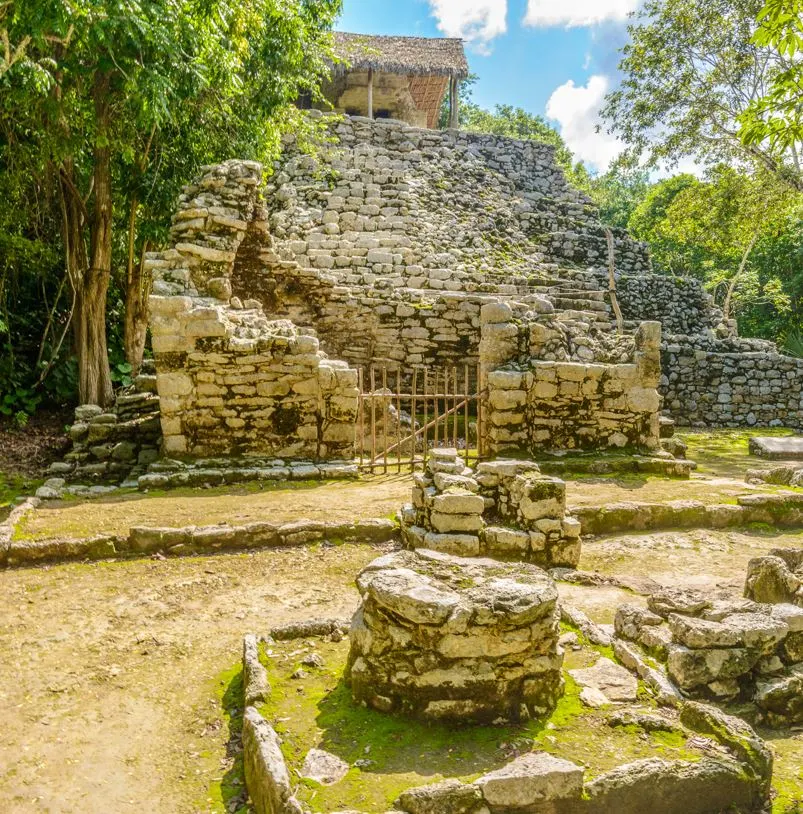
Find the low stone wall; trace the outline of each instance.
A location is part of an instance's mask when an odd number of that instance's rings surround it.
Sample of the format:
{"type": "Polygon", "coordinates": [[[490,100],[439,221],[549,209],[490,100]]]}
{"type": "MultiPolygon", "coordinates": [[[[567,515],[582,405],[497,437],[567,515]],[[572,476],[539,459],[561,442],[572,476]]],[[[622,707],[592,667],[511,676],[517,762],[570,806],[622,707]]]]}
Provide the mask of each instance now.
{"type": "MultiPolygon", "coordinates": [[[[73,446],[63,459],[50,465],[49,473],[73,484],[134,482],[147,466],[158,458],[161,444],[160,402],[156,392],[156,379],[152,369],[152,360],[147,360],[142,370],[148,370],[138,376],[132,386],[118,393],[112,406],[105,410],[95,405],[82,405],[76,408],[74,422],[67,431],[73,446]]],[[[44,497],[54,497],[45,492],[44,497]]]]}
{"type": "Polygon", "coordinates": [[[392,520],[381,518],[345,523],[328,523],[301,519],[279,525],[268,522],[255,522],[242,526],[221,525],[172,528],[158,527],[132,527],[127,535],[101,535],[84,539],[17,540],[13,538],[13,527],[23,515],[37,506],[38,501],[14,513],[7,523],[0,527],[0,568],[80,560],[95,560],[155,555],[181,556],[310,544],[325,541],[336,543],[350,542],[376,544],[399,540],[399,528],[392,520]]]}
{"type": "MultiPolygon", "coordinates": [[[[515,318],[510,307],[500,304],[483,308],[482,325],[481,361],[487,371],[488,404],[487,437],[490,451],[495,455],[514,448],[531,452],[554,449],[598,449],[631,446],[653,449],[659,448],[659,398],[657,388],[660,376],[660,324],[644,322],[635,336],[630,362],[609,364],[577,361],[571,357],[566,361],[551,361],[545,350],[553,344],[549,329],[540,321],[524,321],[515,318]]],[[[613,351],[603,343],[596,354],[598,359],[605,351],[621,354],[623,349],[614,346],[613,351]]]]}
{"type": "Polygon", "coordinates": [[[692,528],[728,528],[746,526],[752,523],[762,523],[781,528],[803,528],[803,494],[790,492],[773,494],[757,494],[738,496],[736,504],[706,504],[699,501],[681,500],[662,503],[626,502],[595,506],[569,507],[569,511],[580,521],[583,535],[613,534],[629,531],[692,528]]]}
{"type": "Polygon", "coordinates": [[[696,427],[783,426],[803,429],[803,360],[780,354],[774,344],[763,340],[715,339],[700,336],[666,335],[661,355],[663,373],[660,386],[665,413],[674,419],[678,425],[696,427]]]}

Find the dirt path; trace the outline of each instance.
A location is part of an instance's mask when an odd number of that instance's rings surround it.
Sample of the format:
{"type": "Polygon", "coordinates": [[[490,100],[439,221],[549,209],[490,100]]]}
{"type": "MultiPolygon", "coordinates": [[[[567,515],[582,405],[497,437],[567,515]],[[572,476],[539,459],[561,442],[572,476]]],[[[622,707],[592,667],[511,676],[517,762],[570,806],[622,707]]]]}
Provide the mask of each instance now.
{"type": "Polygon", "coordinates": [[[97,534],[126,534],[131,526],[161,526],[174,527],[223,523],[239,525],[254,521],[267,521],[279,524],[301,519],[337,522],[393,516],[410,497],[411,476],[405,475],[382,476],[353,481],[291,484],[283,483],[280,488],[250,488],[179,489],[164,493],[148,494],[132,493],[87,501],[54,502],[46,505],[27,517],[18,530],[19,535],[33,539],[52,537],[85,537],[97,534]]]}
{"type": "MultiPolygon", "coordinates": [[[[391,517],[410,497],[411,479],[410,475],[391,475],[357,481],[297,484],[294,488],[240,488],[225,487],[206,490],[175,490],[167,493],[111,495],[102,499],[48,503],[26,517],[17,529],[16,536],[23,539],[82,538],[100,534],[126,534],[132,526],[180,526],[224,523],[239,525],[258,520],[282,523],[300,519],[340,522],[361,519],[391,517]]],[[[732,501],[736,496],[754,491],[775,491],[778,487],[748,485],[743,480],[696,476],[690,481],[655,478],[590,478],[579,481],[567,481],[567,506],[584,506],[626,501],[649,502],[690,499],[711,503],[732,501]]]]}
{"type": "Polygon", "coordinates": [[[68,812],[87,814],[130,811],[160,813],[223,811],[222,805],[208,800],[208,789],[223,773],[226,740],[219,698],[221,673],[236,663],[244,631],[266,631],[272,624],[309,615],[349,614],[358,599],[351,583],[358,569],[378,553],[369,547],[344,546],[336,548],[297,549],[242,556],[74,565],[0,573],[0,698],[3,712],[0,736],[0,809],[6,814],[68,812]]]}
{"type": "MultiPolygon", "coordinates": [[[[244,631],[264,631],[274,624],[313,615],[347,615],[357,604],[353,575],[379,552],[369,547],[343,546],[274,550],[245,555],[74,565],[0,572],[0,701],[4,713],[0,739],[0,811],[10,814],[98,814],[146,810],[151,814],[191,814],[226,811],[217,794],[209,795],[226,770],[226,731],[220,699],[236,665],[244,631]]],[[[775,545],[793,542],[792,536],[754,536],[733,532],[708,532],[704,534],[644,535],[588,542],[582,565],[616,573],[648,573],[659,581],[739,592],[745,558],[775,545]]],[[[618,589],[560,585],[561,596],[600,622],[610,622],[617,603],[641,599],[618,589]]],[[[777,774],[790,794],[803,796],[803,778],[799,777],[803,742],[797,735],[773,741],[778,754],[777,774]]]]}

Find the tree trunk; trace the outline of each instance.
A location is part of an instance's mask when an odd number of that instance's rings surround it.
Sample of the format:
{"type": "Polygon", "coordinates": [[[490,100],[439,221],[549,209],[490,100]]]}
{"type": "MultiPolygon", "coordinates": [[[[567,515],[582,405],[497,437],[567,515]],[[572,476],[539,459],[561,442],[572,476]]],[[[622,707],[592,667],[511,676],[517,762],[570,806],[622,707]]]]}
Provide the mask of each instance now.
{"type": "Polygon", "coordinates": [[[109,141],[110,110],[109,103],[109,74],[98,72],[95,77],[94,96],[96,135],[94,154],[94,200],[90,223],[90,250],[89,267],[86,271],[76,297],[75,323],[76,352],[78,357],[79,395],[81,402],[108,406],[114,401],[106,337],[106,301],[111,272],[112,250],[112,214],[111,149],[109,141]]]}
{"type": "Polygon", "coordinates": [[[740,280],[746,267],[748,259],[758,239],[758,231],[752,236],[750,241],[744,252],[738,269],[736,273],[729,283],[725,299],[723,305],[723,319],[730,319],[732,298],[735,292],[736,287],[740,280]]]}
{"type": "Polygon", "coordinates": [[[124,334],[124,344],[126,359],[132,368],[132,376],[137,375],[141,367],[146,339],[148,315],[147,305],[150,283],[144,272],[144,255],[148,249],[147,242],[143,243],[138,263],[135,258],[135,232],[138,201],[135,195],[131,202],[129,217],[128,244],[128,262],[127,266],[124,334]]]}

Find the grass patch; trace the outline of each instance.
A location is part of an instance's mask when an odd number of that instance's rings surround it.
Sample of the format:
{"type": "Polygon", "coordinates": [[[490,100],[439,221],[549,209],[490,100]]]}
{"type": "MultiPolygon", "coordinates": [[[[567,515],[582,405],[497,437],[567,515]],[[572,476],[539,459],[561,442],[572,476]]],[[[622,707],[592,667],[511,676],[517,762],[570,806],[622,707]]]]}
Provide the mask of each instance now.
{"type": "Polygon", "coordinates": [[[762,436],[782,437],[796,434],[793,430],[786,428],[738,428],[740,429],[684,430],[676,433],[688,446],[687,456],[698,463],[698,472],[724,477],[744,478],[745,470],[749,468],[765,468],[779,463],[749,454],[749,441],[751,437],[762,436]]]}
{"type": "Polygon", "coordinates": [[[210,786],[205,803],[213,811],[231,814],[245,814],[251,810],[247,803],[241,739],[243,716],[243,678],[241,664],[226,671],[219,676],[217,696],[224,714],[228,735],[225,770],[221,778],[210,786]]]}
{"type": "Polygon", "coordinates": [[[22,497],[33,495],[37,488],[43,484],[43,479],[32,478],[4,472],[0,472],[0,519],[5,518],[11,510],[18,499],[22,497]]]}
{"type": "Polygon", "coordinates": [[[342,677],[349,644],[347,640],[337,644],[288,642],[270,646],[262,656],[273,690],[270,701],[260,710],[282,737],[282,749],[292,776],[297,778],[308,749],[318,747],[337,755],[351,766],[343,781],[328,787],[300,779],[296,792],[300,801],[318,811],[353,809],[369,812],[386,812],[404,788],[433,783],[450,776],[469,781],[502,766],[520,754],[534,750],[543,750],[586,765],[588,778],[630,761],[651,756],[699,758],[685,747],[682,737],[663,732],[649,733],[608,726],[606,711],[587,709],[579,700],[579,686],[566,674],[566,692],[548,719],[503,726],[453,726],[424,723],[410,718],[383,714],[354,703],[342,677]],[[304,667],[307,678],[291,679],[304,654],[314,649],[325,659],[323,669],[304,667]]]}

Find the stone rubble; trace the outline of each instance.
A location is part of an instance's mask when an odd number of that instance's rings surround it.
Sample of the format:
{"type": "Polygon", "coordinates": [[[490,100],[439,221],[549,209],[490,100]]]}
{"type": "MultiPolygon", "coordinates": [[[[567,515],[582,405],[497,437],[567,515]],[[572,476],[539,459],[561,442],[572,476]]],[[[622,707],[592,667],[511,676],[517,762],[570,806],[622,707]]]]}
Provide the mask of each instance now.
{"type": "MultiPolygon", "coordinates": [[[[615,616],[616,642],[633,642],[645,653],[665,664],[668,677],[687,695],[725,701],[740,699],[755,703],[758,717],[772,726],[803,724],[803,607],[792,604],[770,604],[788,602],[788,598],[777,594],[764,578],[763,560],[776,560],[785,565],[780,556],[752,560],[746,599],[714,600],[688,589],[665,589],[649,597],[648,610],[632,604],[620,605],[615,616]]],[[[638,667],[639,654],[625,654],[631,668],[638,667]]]]}

